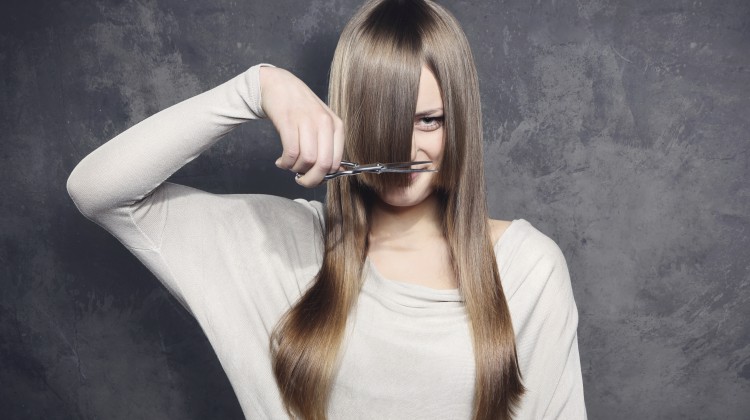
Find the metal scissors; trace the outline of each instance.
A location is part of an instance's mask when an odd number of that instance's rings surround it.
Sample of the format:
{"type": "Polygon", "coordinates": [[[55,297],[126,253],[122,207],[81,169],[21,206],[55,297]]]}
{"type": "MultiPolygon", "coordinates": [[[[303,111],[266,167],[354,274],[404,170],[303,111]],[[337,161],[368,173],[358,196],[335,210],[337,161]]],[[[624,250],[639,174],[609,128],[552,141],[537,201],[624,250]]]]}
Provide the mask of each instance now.
{"type": "MultiPolygon", "coordinates": [[[[433,169],[423,169],[411,168],[411,166],[421,164],[429,164],[433,161],[419,161],[409,162],[387,163],[379,163],[360,165],[356,163],[347,161],[341,161],[340,164],[348,169],[328,174],[324,176],[324,181],[339,177],[339,176],[356,175],[362,173],[373,173],[378,174],[386,172],[399,173],[426,172],[436,172],[439,170],[433,169]]],[[[297,173],[295,176],[297,179],[305,174],[297,173]]]]}

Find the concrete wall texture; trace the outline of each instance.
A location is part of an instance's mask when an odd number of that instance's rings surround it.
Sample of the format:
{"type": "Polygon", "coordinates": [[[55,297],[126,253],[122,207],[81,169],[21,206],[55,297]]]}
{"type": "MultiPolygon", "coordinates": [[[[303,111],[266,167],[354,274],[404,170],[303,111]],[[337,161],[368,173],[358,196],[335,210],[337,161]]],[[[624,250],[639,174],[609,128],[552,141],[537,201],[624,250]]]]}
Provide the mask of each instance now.
{"type": "MultiPolygon", "coordinates": [[[[444,1],[462,23],[473,47],[482,90],[486,149],[485,159],[491,216],[502,219],[525,218],[558,242],[567,257],[580,316],[579,341],[587,406],[591,419],[750,419],[750,27],[750,3],[746,0],[560,0],[444,1]]],[[[221,83],[261,60],[291,70],[324,97],[329,66],[338,35],[360,0],[270,1],[196,0],[10,1],[0,6],[0,115],[2,200],[0,214],[0,412],[4,418],[132,419],[137,418],[242,418],[236,399],[200,327],[116,239],[79,214],[65,191],[65,182],[72,168],[93,149],[149,115],[221,83]]],[[[323,200],[323,189],[305,190],[272,163],[282,150],[271,122],[246,123],[174,175],[170,180],[218,193],[266,193],[323,200]]]]}

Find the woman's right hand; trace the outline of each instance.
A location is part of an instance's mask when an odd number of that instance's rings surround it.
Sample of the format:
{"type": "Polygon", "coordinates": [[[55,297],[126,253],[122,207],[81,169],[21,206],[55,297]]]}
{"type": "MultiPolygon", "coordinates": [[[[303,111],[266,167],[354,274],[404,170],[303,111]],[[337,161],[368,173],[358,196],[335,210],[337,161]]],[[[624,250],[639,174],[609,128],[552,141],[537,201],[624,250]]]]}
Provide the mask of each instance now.
{"type": "Polygon", "coordinates": [[[301,80],[285,69],[274,67],[260,66],[261,106],[279,133],[283,149],[282,155],[276,162],[277,167],[306,174],[297,179],[298,184],[311,188],[319,185],[326,174],[339,170],[344,144],[344,128],[342,120],[301,80]]]}

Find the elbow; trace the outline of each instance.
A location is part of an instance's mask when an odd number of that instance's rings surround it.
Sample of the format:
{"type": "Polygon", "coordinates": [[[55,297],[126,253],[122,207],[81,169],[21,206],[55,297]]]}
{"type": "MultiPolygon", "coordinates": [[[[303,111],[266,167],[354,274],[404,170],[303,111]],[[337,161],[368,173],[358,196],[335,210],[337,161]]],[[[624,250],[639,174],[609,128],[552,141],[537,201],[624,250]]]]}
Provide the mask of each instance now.
{"type": "Polygon", "coordinates": [[[66,190],[78,210],[83,214],[88,217],[89,210],[86,205],[87,201],[84,194],[85,188],[76,171],[77,168],[75,168],[68,177],[66,183],[66,190]]]}
{"type": "Polygon", "coordinates": [[[90,219],[94,218],[96,214],[100,212],[101,206],[97,205],[96,194],[88,176],[81,170],[80,164],[76,166],[68,177],[66,183],[66,189],[70,197],[78,210],[86,217],[90,219]]]}

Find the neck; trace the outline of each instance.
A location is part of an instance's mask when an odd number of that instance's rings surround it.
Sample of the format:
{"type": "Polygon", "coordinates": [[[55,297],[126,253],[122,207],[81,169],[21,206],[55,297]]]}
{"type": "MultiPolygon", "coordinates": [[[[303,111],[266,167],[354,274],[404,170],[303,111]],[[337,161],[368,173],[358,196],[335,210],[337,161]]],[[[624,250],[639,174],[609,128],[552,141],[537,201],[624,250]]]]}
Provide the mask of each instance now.
{"type": "Polygon", "coordinates": [[[379,199],[374,200],[371,211],[371,221],[370,238],[374,240],[389,240],[414,239],[415,237],[442,236],[442,232],[439,208],[439,203],[437,195],[433,193],[421,202],[413,206],[398,207],[388,204],[379,199]]]}

